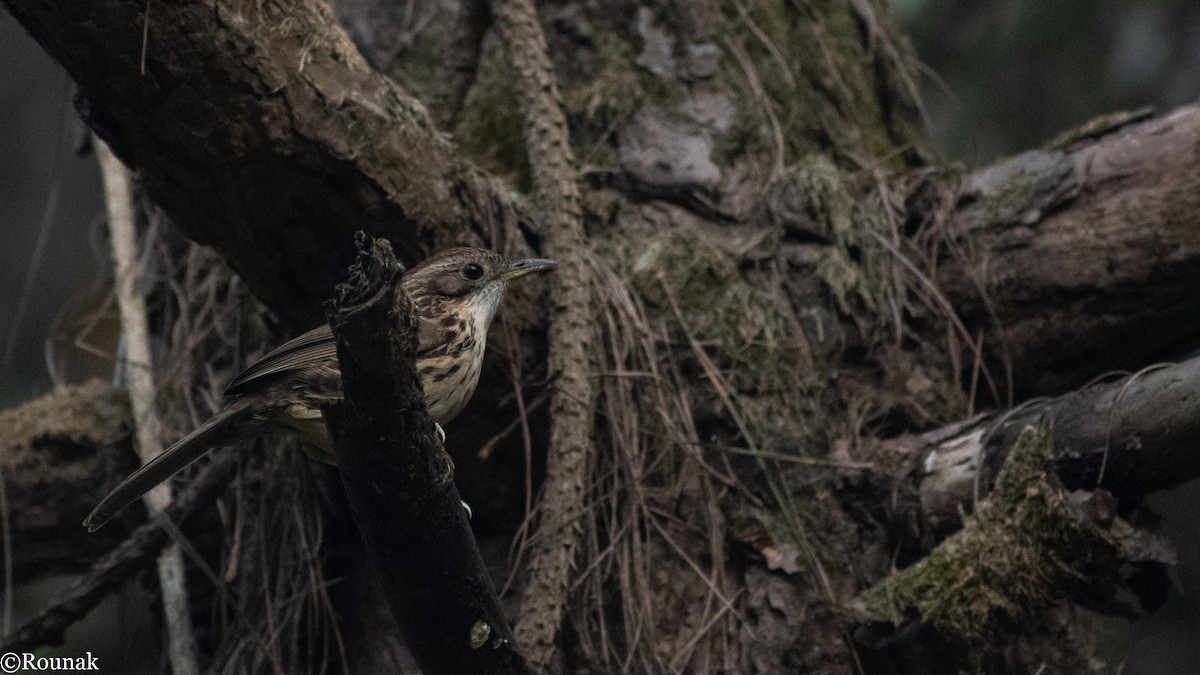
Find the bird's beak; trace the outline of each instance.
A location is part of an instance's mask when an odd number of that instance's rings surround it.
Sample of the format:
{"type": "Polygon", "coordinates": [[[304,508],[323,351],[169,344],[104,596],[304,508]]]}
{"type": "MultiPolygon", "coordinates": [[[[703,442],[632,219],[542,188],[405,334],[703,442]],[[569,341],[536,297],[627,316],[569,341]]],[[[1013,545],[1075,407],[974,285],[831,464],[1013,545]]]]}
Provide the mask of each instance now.
{"type": "Polygon", "coordinates": [[[502,281],[508,281],[531,273],[550,269],[558,265],[557,261],[546,259],[522,259],[509,262],[508,267],[500,273],[499,278],[502,281]]]}

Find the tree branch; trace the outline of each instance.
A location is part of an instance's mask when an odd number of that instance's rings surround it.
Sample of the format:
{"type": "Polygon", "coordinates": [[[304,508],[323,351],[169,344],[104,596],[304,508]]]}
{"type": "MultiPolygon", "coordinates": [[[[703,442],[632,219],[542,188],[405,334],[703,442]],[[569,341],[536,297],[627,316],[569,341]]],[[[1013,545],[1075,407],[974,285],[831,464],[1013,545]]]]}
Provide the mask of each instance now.
{"type": "MultiPolygon", "coordinates": [[[[1200,209],[1200,107],[1186,106],[1160,117],[1130,124],[1127,117],[1100,119],[1044,149],[1027,152],[966,176],[955,195],[948,234],[964,248],[963,255],[950,256],[939,271],[938,282],[968,324],[989,331],[991,345],[1007,340],[1019,391],[1062,392],[1098,375],[1097,368],[1135,368],[1157,359],[1171,358],[1200,338],[1200,238],[1195,236],[1195,215],[1200,209]]],[[[921,217],[919,203],[912,218],[921,217]]]]}
{"type": "Polygon", "coordinates": [[[380,576],[391,610],[422,670],[428,673],[522,673],[525,669],[471,531],[454,483],[452,461],[434,437],[434,424],[425,407],[422,386],[415,369],[416,329],[410,297],[399,284],[402,270],[385,240],[369,243],[359,235],[360,254],[349,279],[328,307],[330,324],[335,334],[346,400],[326,411],[339,465],[355,519],[380,576]]]}
{"type": "Polygon", "coordinates": [[[301,0],[280,5],[242,0],[199,1],[155,4],[148,17],[143,0],[99,0],[67,1],[3,0],[4,4],[43,47],[67,70],[79,88],[78,104],[83,117],[125,163],[136,169],[148,194],[192,240],[215,246],[262,300],[297,324],[315,324],[320,300],[328,298],[353,256],[352,233],[360,228],[389,236],[406,259],[416,262],[429,248],[482,243],[484,235],[497,235],[490,245],[502,249],[523,219],[524,209],[512,191],[456,157],[449,140],[433,126],[423,106],[390,80],[370,69],[320,0],[301,0]],[[142,27],[148,19],[148,41],[143,51],[142,27]]]}
{"type": "Polygon", "coordinates": [[[1056,398],[1035,401],[1005,413],[995,413],[914,437],[904,437],[887,442],[881,449],[883,456],[906,457],[912,467],[910,491],[918,496],[920,518],[931,531],[944,533],[959,527],[962,513],[970,511],[977,495],[986,495],[1022,428],[1044,422],[1054,426],[1053,461],[1060,479],[1068,489],[1106,489],[1118,499],[1123,512],[1132,509],[1148,494],[1200,478],[1200,357],[1175,365],[1167,366],[1101,384],[1096,384],[1056,398]]]}
{"type": "Polygon", "coordinates": [[[1049,424],[1039,428],[1025,427],[1004,463],[994,491],[967,520],[964,528],[938,546],[927,557],[887,578],[861,595],[868,614],[877,620],[889,620],[900,626],[913,608],[942,634],[957,643],[975,647],[1003,645],[1024,630],[1043,611],[1064,598],[1089,592],[1109,596],[1119,584],[1120,562],[1140,558],[1142,543],[1131,526],[1117,518],[1112,510],[1064,489],[1053,473],[1047,473],[1054,444],[1049,424]]]}
{"type": "MultiPolygon", "coordinates": [[[[96,151],[103,181],[114,269],[114,289],[120,315],[125,353],[124,374],[135,422],[136,451],[144,465],[162,453],[162,424],[156,409],[156,386],[142,281],[137,262],[139,258],[131,175],[102,141],[96,141],[96,151]]],[[[190,675],[200,673],[190,616],[183,556],[177,544],[164,547],[157,560],[158,578],[167,633],[168,654],[173,675],[190,675]]],[[[152,516],[159,514],[171,500],[170,483],[162,483],[143,495],[143,501],[152,516]]]]}

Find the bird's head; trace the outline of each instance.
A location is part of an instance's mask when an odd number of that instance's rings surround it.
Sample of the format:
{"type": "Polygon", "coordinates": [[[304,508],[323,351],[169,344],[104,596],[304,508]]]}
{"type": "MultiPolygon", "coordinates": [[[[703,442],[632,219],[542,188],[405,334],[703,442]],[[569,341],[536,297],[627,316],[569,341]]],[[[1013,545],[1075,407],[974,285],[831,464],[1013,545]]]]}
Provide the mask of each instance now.
{"type": "Polygon", "coordinates": [[[471,312],[486,327],[495,315],[508,282],[530,273],[550,269],[557,265],[556,261],[545,259],[522,259],[512,260],[489,250],[467,247],[444,250],[423,261],[406,272],[403,278],[404,287],[411,295],[418,312],[428,311],[437,306],[457,306],[463,311],[471,312]]]}

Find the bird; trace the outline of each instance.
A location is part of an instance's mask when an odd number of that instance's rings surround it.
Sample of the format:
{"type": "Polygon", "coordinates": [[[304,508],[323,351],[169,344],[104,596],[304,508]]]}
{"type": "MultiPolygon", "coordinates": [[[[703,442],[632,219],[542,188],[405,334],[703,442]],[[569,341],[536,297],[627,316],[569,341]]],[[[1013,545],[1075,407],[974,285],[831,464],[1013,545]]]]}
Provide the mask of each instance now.
{"type": "MultiPolygon", "coordinates": [[[[224,391],[231,400],[209,419],[124,480],[99,503],[83,523],[92,533],[124,508],[214,448],[278,430],[298,436],[306,452],[321,461],[334,465],[333,443],[321,414],[322,406],[342,399],[341,378],[334,337],[326,324],[283,343],[236,376],[224,391]]],[[[557,263],[546,258],[512,259],[482,248],[460,247],[441,251],[404,272],[400,283],[412,299],[418,334],[416,365],[429,414],[440,428],[460,413],[472,395],[478,382],[488,331],[510,281],[531,273],[552,269],[557,263]]]]}

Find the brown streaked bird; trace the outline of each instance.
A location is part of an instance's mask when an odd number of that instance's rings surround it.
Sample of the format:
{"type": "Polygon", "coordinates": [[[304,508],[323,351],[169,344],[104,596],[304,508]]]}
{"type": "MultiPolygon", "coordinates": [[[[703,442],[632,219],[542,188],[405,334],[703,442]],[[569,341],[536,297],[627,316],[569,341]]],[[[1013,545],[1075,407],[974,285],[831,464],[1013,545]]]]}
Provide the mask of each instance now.
{"type": "MultiPolygon", "coordinates": [[[[328,326],[321,326],[284,343],[234,378],[224,393],[235,398],[214,416],[145,465],[112,490],[83,522],[89,531],[95,531],[119,511],[215,447],[280,429],[298,435],[308,453],[323,461],[334,464],[333,445],[322,418],[321,405],[342,399],[342,386],[334,339],[328,326]]],[[[510,280],[557,265],[553,260],[535,259],[510,260],[492,251],[466,247],[443,250],[405,272],[401,283],[412,299],[419,329],[416,362],[430,416],[440,425],[458,416],[477,386],[488,330],[510,280]]]]}

